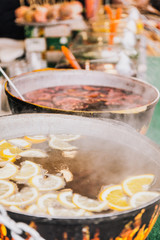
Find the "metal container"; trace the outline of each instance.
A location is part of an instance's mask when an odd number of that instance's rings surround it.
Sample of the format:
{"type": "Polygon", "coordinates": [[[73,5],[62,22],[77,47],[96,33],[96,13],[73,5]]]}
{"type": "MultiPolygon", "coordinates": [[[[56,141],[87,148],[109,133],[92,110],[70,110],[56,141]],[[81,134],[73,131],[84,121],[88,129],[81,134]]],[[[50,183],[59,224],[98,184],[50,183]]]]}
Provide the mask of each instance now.
{"type": "Polygon", "coordinates": [[[147,104],[134,108],[130,108],[122,110],[90,111],[70,111],[54,108],[46,107],[39,105],[33,104],[29,102],[20,100],[17,96],[13,89],[6,83],[5,88],[9,103],[12,113],[34,113],[38,112],[51,113],[62,113],[66,114],[100,118],[104,119],[109,118],[119,120],[131,125],[139,131],[143,133],[147,131],[155,106],[159,99],[159,93],[157,89],[153,86],[147,83],[134,78],[127,77],[118,75],[114,75],[96,71],[72,70],[41,70],[37,72],[33,72],[21,75],[14,78],[13,81],[16,87],[18,88],[22,95],[31,91],[44,88],[67,85],[81,85],[104,86],[113,87],[131,91],[135,93],[139,94],[147,99],[147,104]]]}
{"type": "MultiPolygon", "coordinates": [[[[0,125],[1,139],[9,139],[26,135],[57,134],[79,134],[93,138],[97,138],[103,140],[103,145],[96,149],[101,152],[97,160],[93,154],[93,159],[85,159],[77,164],[73,162],[73,167],[77,172],[81,171],[85,175],[78,182],[83,190],[84,187],[88,192],[91,189],[97,189],[98,186],[109,181],[115,184],[119,184],[124,178],[132,175],[149,173],[154,174],[156,178],[154,184],[153,189],[159,191],[160,187],[160,174],[159,176],[160,166],[159,162],[160,156],[160,151],[148,138],[138,133],[131,127],[119,122],[111,120],[104,121],[88,118],[55,114],[21,114],[17,115],[13,115],[0,118],[0,125]],[[104,149],[108,157],[102,157],[104,149]],[[87,170],[91,173],[86,175],[87,170]]],[[[23,222],[35,228],[45,240],[83,240],[87,239],[102,240],[113,240],[122,239],[120,240],[146,239],[159,215],[160,203],[160,197],[157,198],[141,206],[127,211],[121,212],[114,211],[110,213],[102,213],[90,216],[80,217],[54,217],[49,218],[42,216],[19,213],[13,210],[8,212],[11,218],[18,222],[23,222]]],[[[18,226],[23,228],[24,232],[28,230],[24,225],[20,224],[18,226]]],[[[11,239],[9,230],[7,230],[9,239],[11,239]]],[[[24,239],[28,239],[28,236],[23,235],[24,239]]],[[[12,232],[14,231],[14,227],[12,226],[12,232]]],[[[41,238],[32,238],[36,240],[41,238]]],[[[8,229],[10,227],[8,223],[8,229]]],[[[35,236],[38,236],[33,232],[35,236]]]]}

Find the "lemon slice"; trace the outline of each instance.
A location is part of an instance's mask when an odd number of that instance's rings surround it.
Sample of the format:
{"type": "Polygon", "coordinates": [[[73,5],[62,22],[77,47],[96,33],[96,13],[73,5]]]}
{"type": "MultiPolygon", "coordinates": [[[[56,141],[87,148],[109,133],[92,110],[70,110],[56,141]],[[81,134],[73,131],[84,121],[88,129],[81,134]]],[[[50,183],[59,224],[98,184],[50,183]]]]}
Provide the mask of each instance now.
{"type": "Polygon", "coordinates": [[[60,173],[64,176],[63,177],[67,183],[68,182],[69,182],[73,180],[73,175],[69,169],[62,169],[61,171],[60,169],[60,173]]]}
{"type": "Polygon", "coordinates": [[[39,174],[41,169],[39,165],[33,162],[27,160],[21,163],[21,167],[17,174],[14,176],[14,180],[27,180],[36,175],[39,174]]]}
{"type": "Polygon", "coordinates": [[[131,207],[129,203],[128,198],[124,193],[121,185],[116,185],[109,187],[103,190],[99,195],[99,199],[102,201],[107,201],[108,205],[109,208],[115,210],[120,211],[124,211],[130,209],[131,207]]]}
{"type": "Polygon", "coordinates": [[[11,206],[10,205],[9,210],[16,212],[24,213],[24,210],[16,206],[11,206]]]}
{"type": "Polygon", "coordinates": [[[139,192],[133,195],[130,200],[130,205],[134,208],[138,207],[146,203],[151,201],[157,197],[160,196],[160,194],[157,192],[143,191],[145,192],[139,192]]]}
{"type": "Polygon", "coordinates": [[[25,136],[24,139],[26,139],[26,140],[31,142],[32,143],[36,144],[44,142],[47,140],[47,137],[43,135],[37,135],[33,136],[25,136]]]}
{"type": "Polygon", "coordinates": [[[15,138],[17,139],[12,139],[8,140],[9,144],[10,142],[11,144],[21,148],[30,148],[31,147],[31,143],[30,143],[27,141],[21,138],[15,138]]]}
{"type": "Polygon", "coordinates": [[[3,199],[8,197],[15,192],[16,188],[16,185],[13,183],[6,180],[0,180],[0,199],[3,199]]]}
{"type": "Polygon", "coordinates": [[[30,179],[29,183],[35,187],[40,191],[48,191],[57,190],[63,188],[65,186],[65,182],[63,178],[61,177],[50,174],[48,174],[44,176],[42,175],[37,175],[30,179]]]}
{"type": "Polygon", "coordinates": [[[72,159],[76,157],[77,153],[77,151],[63,151],[62,154],[63,157],[67,158],[71,158],[72,159]]]}
{"type": "Polygon", "coordinates": [[[3,168],[0,168],[0,179],[8,179],[12,177],[16,174],[18,170],[18,166],[15,165],[11,163],[7,163],[3,168]]]}
{"type": "Polygon", "coordinates": [[[65,207],[70,208],[75,208],[77,207],[73,204],[72,200],[72,196],[73,196],[72,190],[63,190],[65,191],[61,191],[58,195],[57,198],[60,203],[65,207]]]}
{"type": "Polygon", "coordinates": [[[43,212],[42,209],[39,208],[37,204],[33,204],[31,205],[26,208],[26,212],[30,214],[39,214],[44,213],[42,214],[47,213],[45,211],[43,212]]]}
{"type": "Polygon", "coordinates": [[[124,181],[123,180],[122,186],[124,191],[127,195],[131,196],[138,192],[145,191],[147,191],[152,183],[153,183],[155,177],[153,176],[155,175],[150,174],[146,174],[144,175],[140,175],[128,178],[124,181]]]}
{"type": "Polygon", "coordinates": [[[37,203],[38,207],[44,211],[48,211],[48,208],[51,207],[55,208],[56,209],[57,207],[58,209],[63,207],[62,206],[58,200],[57,199],[57,195],[59,194],[55,193],[48,193],[46,194],[45,194],[39,197],[39,200],[38,198],[37,203]]]}
{"type": "Polygon", "coordinates": [[[77,148],[77,147],[72,145],[67,142],[54,138],[51,138],[50,142],[49,140],[49,146],[54,149],[63,150],[63,151],[67,150],[69,151],[78,149],[77,148]]]}
{"type": "Polygon", "coordinates": [[[8,158],[13,157],[19,153],[20,152],[22,151],[17,147],[13,145],[5,140],[1,140],[0,143],[0,157],[4,158],[8,158]]]}
{"type": "Polygon", "coordinates": [[[1,149],[13,147],[13,145],[9,143],[4,139],[0,141],[0,149],[3,148],[1,149]]]}
{"type": "Polygon", "coordinates": [[[5,158],[10,158],[15,157],[16,159],[16,155],[18,152],[15,147],[15,149],[12,148],[12,152],[11,149],[7,148],[5,149],[0,150],[0,157],[5,158]],[[14,149],[14,153],[13,151],[14,149]]]}
{"type": "Polygon", "coordinates": [[[15,162],[16,161],[16,157],[12,157],[10,158],[0,158],[0,167],[2,167],[6,165],[8,163],[15,162]]]}
{"type": "Polygon", "coordinates": [[[26,150],[21,152],[19,155],[19,156],[24,157],[29,157],[42,158],[46,158],[48,156],[44,151],[37,149],[29,149],[31,150],[26,150]]]}
{"type": "Polygon", "coordinates": [[[86,216],[85,213],[86,215],[86,211],[82,209],[67,209],[63,208],[57,209],[52,207],[48,207],[48,212],[51,216],[60,217],[73,217],[86,216]]]}
{"type": "Polygon", "coordinates": [[[87,211],[96,212],[101,212],[108,209],[107,203],[105,201],[103,202],[95,200],[82,196],[78,194],[73,194],[73,196],[72,200],[75,205],[79,208],[83,209],[87,211]]]}
{"type": "Polygon", "coordinates": [[[8,206],[13,206],[11,205],[18,206],[25,206],[30,204],[34,202],[38,197],[38,191],[34,188],[28,187],[23,188],[20,192],[19,192],[15,194],[14,194],[9,197],[5,199],[2,199],[0,202],[5,205],[8,206]]]}
{"type": "Polygon", "coordinates": [[[57,135],[50,135],[50,138],[53,139],[58,139],[62,141],[66,141],[67,142],[76,140],[80,138],[80,135],[65,134],[61,134],[57,135]]]}

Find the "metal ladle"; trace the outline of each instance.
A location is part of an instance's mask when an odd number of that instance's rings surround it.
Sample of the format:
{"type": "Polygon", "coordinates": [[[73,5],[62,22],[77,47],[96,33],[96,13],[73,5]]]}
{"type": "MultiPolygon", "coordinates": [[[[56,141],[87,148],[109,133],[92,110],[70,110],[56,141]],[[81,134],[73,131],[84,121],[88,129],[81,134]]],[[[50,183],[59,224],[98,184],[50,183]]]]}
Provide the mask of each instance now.
{"type": "Polygon", "coordinates": [[[18,89],[17,89],[13,83],[7,75],[2,68],[1,66],[0,69],[0,70],[3,75],[5,78],[13,88],[22,100],[25,101],[24,97],[22,96],[18,89]]]}

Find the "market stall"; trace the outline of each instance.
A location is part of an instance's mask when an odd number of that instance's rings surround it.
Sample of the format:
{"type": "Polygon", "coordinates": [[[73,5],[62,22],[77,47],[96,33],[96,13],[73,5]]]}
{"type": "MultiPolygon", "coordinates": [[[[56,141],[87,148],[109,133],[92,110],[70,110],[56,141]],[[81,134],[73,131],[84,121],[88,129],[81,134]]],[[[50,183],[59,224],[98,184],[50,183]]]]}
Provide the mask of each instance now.
{"type": "Polygon", "coordinates": [[[160,35],[158,10],[151,14],[132,5],[104,5],[99,1],[86,1],[85,7],[78,1],[56,3],[52,1],[29,1],[29,6],[24,6],[24,0],[16,11],[16,25],[25,27],[25,40],[0,39],[0,65],[3,69],[1,77],[0,126],[0,238],[7,240],[31,239],[36,240],[137,240],[158,240],[160,236],[159,226],[160,222],[159,160],[160,153],[159,94],[160,86],[159,81],[160,47],[159,43],[160,35]],[[5,72],[13,83],[7,82],[5,72]]]}

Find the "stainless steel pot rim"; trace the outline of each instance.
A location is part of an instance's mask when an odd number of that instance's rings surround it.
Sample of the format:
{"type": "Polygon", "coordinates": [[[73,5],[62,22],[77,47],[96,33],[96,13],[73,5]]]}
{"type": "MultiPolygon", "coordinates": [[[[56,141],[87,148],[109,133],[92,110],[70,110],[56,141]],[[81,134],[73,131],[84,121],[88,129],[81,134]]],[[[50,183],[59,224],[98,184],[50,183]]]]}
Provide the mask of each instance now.
{"type": "MultiPolygon", "coordinates": [[[[130,114],[143,112],[147,110],[150,106],[155,105],[158,101],[160,97],[160,93],[156,87],[152,85],[147,82],[137,78],[131,77],[125,77],[125,78],[131,79],[134,81],[139,82],[137,83],[146,85],[151,88],[156,92],[156,96],[154,100],[151,102],[147,104],[143,105],[139,107],[121,110],[117,110],[101,111],[81,111],[73,110],[75,111],[70,110],[66,110],[55,108],[48,107],[36,104],[31,103],[27,101],[25,101],[28,104],[42,108],[48,109],[49,110],[62,111],[65,113],[74,112],[72,113],[77,113],[96,114],[103,114],[107,113],[120,114],[130,114]]],[[[70,71],[70,73],[77,71],[77,70],[63,69],[40,69],[42,70],[25,73],[24,73],[13,78],[13,81],[22,76],[29,75],[27,76],[41,72],[52,71],[56,71],[64,73],[70,71]]],[[[94,72],[101,74],[106,74],[106,76],[116,76],[122,79],[124,78],[124,77],[124,76],[117,74],[113,74],[105,73],[98,71],[94,71],[90,70],[90,71],[85,70],[81,69],[83,70],[79,70],[78,71],[83,73],[87,72],[96,73],[94,72]]],[[[5,90],[7,93],[7,94],[20,101],[25,102],[22,100],[21,100],[10,92],[7,87],[9,86],[8,82],[6,82],[5,85],[5,90]]]]}

